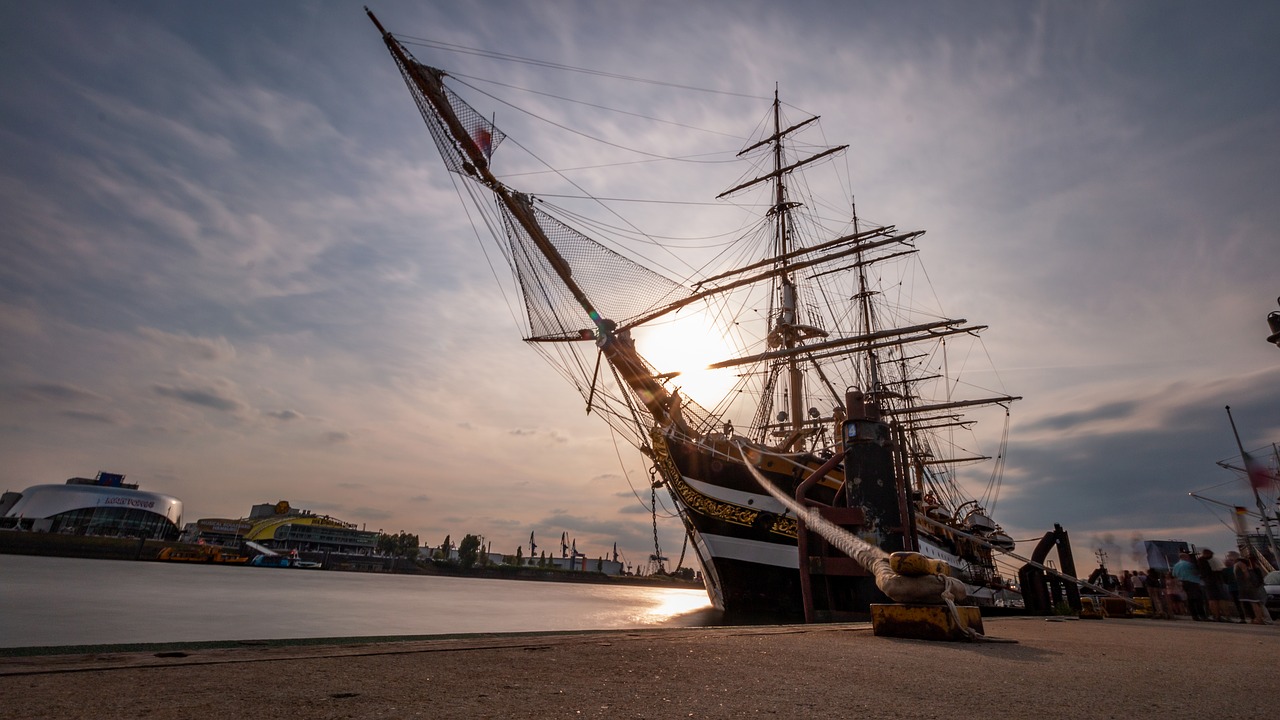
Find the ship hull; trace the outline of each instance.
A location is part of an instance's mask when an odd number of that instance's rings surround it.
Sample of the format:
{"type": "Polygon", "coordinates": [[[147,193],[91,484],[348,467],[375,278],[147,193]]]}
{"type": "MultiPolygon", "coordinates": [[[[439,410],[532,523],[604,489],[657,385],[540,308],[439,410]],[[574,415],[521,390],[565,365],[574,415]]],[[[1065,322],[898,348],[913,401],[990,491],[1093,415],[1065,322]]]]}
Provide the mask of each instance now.
{"type": "MultiPolygon", "coordinates": [[[[658,461],[668,490],[679,509],[692,545],[702,567],[709,597],[716,608],[736,617],[803,618],[804,612],[797,522],[785,507],[760,487],[740,460],[730,459],[722,445],[665,439],[658,461]]],[[[826,574],[821,571],[812,574],[814,615],[832,619],[854,619],[868,615],[870,603],[888,602],[865,569],[845,569],[845,573],[826,574]]],[[[957,556],[946,541],[923,532],[906,538],[882,538],[881,547],[889,553],[906,547],[946,561],[958,570],[971,564],[957,556]]],[[[765,478],[791,496],[820,459],[797,455],[790,472],[762,469],[765,478]]],[[[810,496],[819,507],[832,503],[837,493],[830,487],[819,484],[810,496]]],[[[865,539],[876,539],[866,528],[850,529],[865,539]]]]}
{"type": "MultiPolygon", "coordinates": [[[[726,446],[703,442],[689,442],[666,438],[658,461],[668,489],[681,512],[692,545],[700,561],[711,601],[719,609],[733,615],[799,619],[805,614],[799,567],[798,525],[794,516],[760,486],[740,460],[729,457],[726,446]]],[[[858,567],[853,575],[823,575],[814,592],[814,604],[820,615],[836,617],[868,613],[870,603],[886,601],[868,573],[858,567]]],[[[791,496],[821,459],[797,454],[787,462],[757,465],[767,480],[791,496]]],[[[820,505],[829,503],[835,498],[834,482],[817,485],[811,495],[820,505]]]]}

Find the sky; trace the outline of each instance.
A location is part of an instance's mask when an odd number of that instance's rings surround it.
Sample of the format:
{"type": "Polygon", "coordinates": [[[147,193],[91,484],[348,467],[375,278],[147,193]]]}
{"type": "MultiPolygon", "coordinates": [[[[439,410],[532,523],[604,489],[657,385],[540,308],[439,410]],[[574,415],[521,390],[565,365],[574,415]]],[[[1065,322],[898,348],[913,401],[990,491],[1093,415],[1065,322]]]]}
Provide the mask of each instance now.
{"type": "MultiPolygon", "coordinates": [[[[642,458],[584,410],[580,396],[529,349],[493,269],[383,43],[358,3],[53,2],[0,4],[0,490],[15,490],[106,470],[183,500],[186,519],[245,516],[252,504],[281,500],[373,529],[416,533],[427,546],[475,532],[509,553],[535,532],[546,550],[565,532],[591,557],[618,549],[641,564],[654,547],[642,458]]],[[[419,59],[459,74],[556,92],[670,121],[645,128],[583,108],[560,118],[616,145],[553,133],[496,101],[487,106],[511,138],[559,167],[637,162],[636,147],[657,155],[735,152],[763,116],[775,86],[795,111],[820,115],[827,140],[850,145],[847,161],[861,214],[928,233],[919,245],[936,292],[954,314],[988,326],[983,343],[1015,403],[997,518],[1016,540],[1036,539],[1058,522],[1071,534],[1079,567],[1099,548],[1131,570],[1134,539],[1179,539],[1225,551],[1234,542],[1223,512],[1187,493],[1251,505],[1244,482],[1215,463],[1239,458],[1224,406],[1230,405],[1247,450],[1280,442],[1280,348],[1267,344],[1266,313],[1277,309],[1280,191],[1280,7],[1273,3],[880,2],[383,2],[371,6],[392,33],[668,83],[621,82],[412,45],[419,59]]],[[[646,163],[629,172],[582,171],[573,178],[599,195],[712,201],[732,178],[691,164],[646,163]]],[[[728,232],[714,209],[696,215],[631,204],[624,220],[660,237],[728,232]]],[[[658,531],[664,552],[675,559],[683,537],[677,521],[662,517],[658,531]]]]}

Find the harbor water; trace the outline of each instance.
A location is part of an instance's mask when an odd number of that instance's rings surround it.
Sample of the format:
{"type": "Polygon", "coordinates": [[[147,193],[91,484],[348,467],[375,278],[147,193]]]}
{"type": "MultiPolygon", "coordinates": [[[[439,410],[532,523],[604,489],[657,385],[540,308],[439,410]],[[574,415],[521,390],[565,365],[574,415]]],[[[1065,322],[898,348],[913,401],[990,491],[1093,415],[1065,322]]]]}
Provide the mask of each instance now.
{"type": "Polygon", "coordinates": [[[0,554],[0,647],[17,647],[333,637],[354,637],[614,629],[705,624],[713,614],[703,590],[509,580],[27,556],[0,554]]]}

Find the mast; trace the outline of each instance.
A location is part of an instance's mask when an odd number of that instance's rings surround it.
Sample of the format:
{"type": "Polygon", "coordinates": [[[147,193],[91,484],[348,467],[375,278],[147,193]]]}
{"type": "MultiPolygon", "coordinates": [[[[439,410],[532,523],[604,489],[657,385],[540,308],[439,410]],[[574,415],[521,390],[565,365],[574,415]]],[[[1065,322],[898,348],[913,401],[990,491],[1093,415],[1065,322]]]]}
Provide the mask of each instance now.
{"type": "Polygon", "coordinates": [[[1262,524],[1268,543],[1275,558],[1280,562],[1280,550],[1277,545],[1265,507],[1258,489],[1258,484],[1255,480],[1256,462],[1244,449],[1231,413],[1230,406],[1226,406],[1226,410],[1246,472],[1247,479],[1253,492],[1258,509],[1262,519],[1262,524]]]}
{"type": "MultiPolygon", "coordinates": [[[[864,329],[867,334],[874,332],[875,321],[866,274],[866,266],[861,249],[856,256],[858,267],[858,278],[859,288],[858,297],[863,321],[864,329]]],[[[868,379],[869,386],[867,389],[875,398],[881,390],[878,376],[877,357],[874,349],[868,348],[867,352],[868,379]]],[[[851,205],[855,235],[859,230],[859,220],[856,210],[856,200],[851,205]]]]}
{"type": "MultiPolygon", "coordinates": [[[[789,351],[795,349],[797,342],[795,327],[798,323],[798,297],[792,277],[787,267],[788,261],[789,205],[787,201],[783,169],[783,141],[778,90],[776,86],[773,107],[774,132],[773,153],[774,167],[773,174],[775,203],[773,209],[776,225],[776,251],[780,266],[779,280],[781,295],[781,306],[777,328],[781,332],[784,348],[789,351]]],[[[798,444],[803,420],[803,374],[796,354],[790,354],[786,357],[788,381],[789,417],[792,434],[798,444]]]]}
{"type": "Polygon", "coordinates": [[[384,41],[408,80],[412,81],[427,100],[469,161],[465,169],[495,194],[502,205],[530,236],[537,247],[546,257],[561,280],[599,328],[602,320],[593,305],[573,278],[571,269],[550,241],[534,217],[528,196],[514,192],[495,177],[489,168],[488,159],[459,119],[444,92],[442,82],[445,72],[416,62],[390,33],[386,31],[371,11],[366,8],[366,12],[383,35],[384,41]]]}
{"type": "Polygon", "coordinates": [[[602,317],[575,279],[571,267],[549,238],[535,215],[530,196],[510,189],[491,172],[487,157],[460,119],[443,86],[444,71],[419,63],[381,24],[366,6],[366,12],[381,34],[408,85],[425,99],[431,113],[442,124],[458,150],[464,155],[462,170],[491,191],[508,217],[524,231],[537,249],[545,258],[558,278],[592,321],[600,350],[658,423],[672,422],[678,414],[678,405],[671,394],[652,374],[637,352],[626,331],[618,331],[616,322],[602,317]]]}

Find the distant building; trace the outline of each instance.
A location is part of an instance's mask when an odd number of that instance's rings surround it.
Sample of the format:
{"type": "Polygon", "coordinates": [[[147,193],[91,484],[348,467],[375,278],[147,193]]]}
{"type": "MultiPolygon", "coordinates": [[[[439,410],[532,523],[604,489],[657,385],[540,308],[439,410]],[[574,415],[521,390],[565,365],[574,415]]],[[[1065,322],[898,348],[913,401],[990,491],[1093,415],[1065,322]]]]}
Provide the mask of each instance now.
{"type": "MultiPolygon", "coordinates": [[[[617,576],[623,574],[623,564],[613,560],[589,558],[580,554],[572,558],[548,557],[543,560],[538,557],[528,558],[522,557],[519,562],[519,567],[543,567],[582,572],[600,572],[604,574],[617,576]]],[[[496,552],[480,552],[477,557],[476,565],[484,564],[487,555],[488,565],[495,566],[514,563],[514,556],[496,552]]],[[[440,547],[421,546],[419,550],[419,557],[425,559],[439,558],[440,547]]],[[[459,563],[460,557],[456,547],[451,547],[446,560],[459,563]]]]}
{"type": "MultiPolygon", "coordinates": [[[[549,557],[545,559],[546,566],[564,570],[584,572],[600,572],[607,575],[616,576],[623,574],[623,563],[616,561],[599,558],[591,558],[581,555],[574,557],[549,557]]],[[[527,567],[538,567],[543,562],[539,557],[521,559],[521,565],[527,567]]]]}
{"type": "Polygon", "coordinates": [[[69,478],[64,485],[51,484],[33,486],[20,493],[6,492],[0,502],[5,526],[37,531],[85,535],[129,537],[169,540],[177,538],[182,518],[182,502],[173,496],[137,490],[138,485],[125,483],[123,474],[99,472],[95,478],[69,478]]]}
{"type": "Polygon", "coordinates": [[[356,525],[325,515],[317,515],[309,511],[291,507],[289,503],[283,500],[276,503],[265,503],[252,506],[248,517],[240,519],[208,518],[198,520],[188,534],[188,540],[219,545],[237,545],[242,541],[251,541],[270,548],[280,550],[323,551],[371,554],[376,548],[378,532],[358,529],[356,525]]]}

